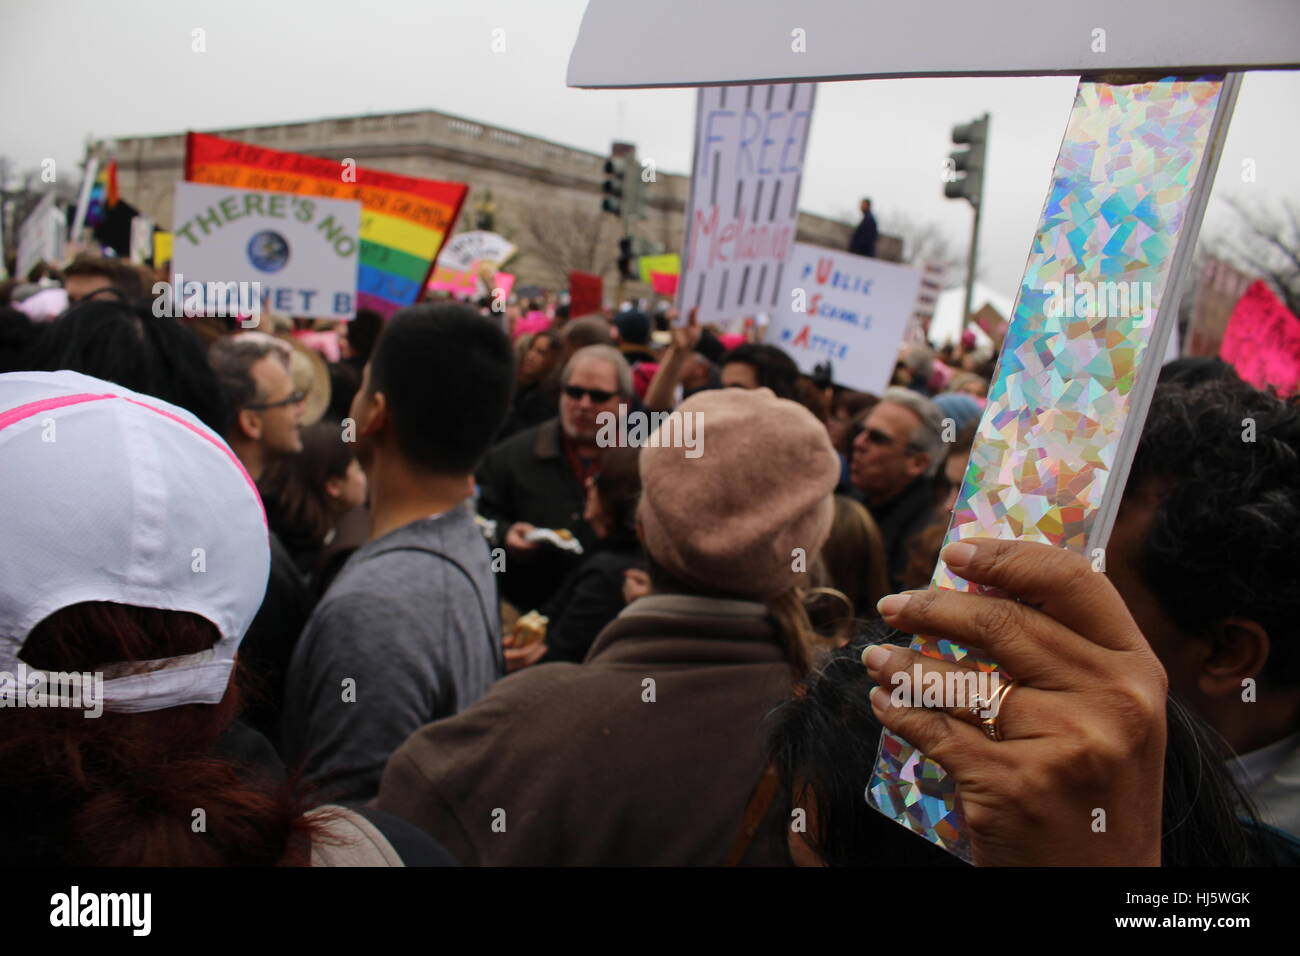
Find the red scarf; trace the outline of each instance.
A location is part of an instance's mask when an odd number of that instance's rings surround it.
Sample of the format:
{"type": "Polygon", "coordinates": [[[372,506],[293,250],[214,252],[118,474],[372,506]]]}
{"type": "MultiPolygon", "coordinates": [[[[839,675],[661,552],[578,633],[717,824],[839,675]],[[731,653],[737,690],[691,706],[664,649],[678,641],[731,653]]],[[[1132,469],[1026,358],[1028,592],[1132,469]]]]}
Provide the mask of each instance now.
{"type": "Polygon", "coordinates": [[[574,441],[561,429],[562,441],[564,456],[572,472],[578,480],[582,488],[586,490],[588,480],[598,472],[600,461],[599,451],[595,449],[590,449],[574,441]],[[589,456],[583,456],[582,451],[589,451],[589,456]]]}

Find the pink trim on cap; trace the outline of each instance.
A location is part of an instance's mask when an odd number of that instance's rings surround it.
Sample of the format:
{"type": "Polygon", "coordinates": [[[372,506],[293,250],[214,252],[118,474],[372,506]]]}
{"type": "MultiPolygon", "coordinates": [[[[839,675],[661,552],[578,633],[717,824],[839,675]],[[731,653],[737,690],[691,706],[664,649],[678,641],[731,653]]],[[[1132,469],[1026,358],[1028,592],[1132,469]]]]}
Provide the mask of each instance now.
{"type": "Polygon", "coordinates": [[[81,393],[44,399],[21,405],[0,414],[0,429],[3,429],[42,412],[80,403],[109,399],[117,396],[109,394],[97,394],[81,393]]]}
{"type": "Polygon", "coordinates": [[[43,412],[77,404],[115,398],[121,398],[133,404],[161,415],[181,425],[219,449],[237,468],[252,491],[261,512],[264,525],[269,527],[262,499],[255,483],[238,458],[231,449],[213,436],[176,415],[138,400],[112,394],[99,394],[82,393],[44,399],[18,406],[0,414],[0,430],[43,412]]]}
{"type": "Polygon", "coordinates": [[[196,427],[191,423],[176,415],[138,400],[121,396],[127,401],[161,415],[181,425],[215,446],[233,463],[245,480],[250,488],[262,514],[264,527],[269,525],[260,494],[254,481],[246,470],[242,463],[230,448],[209,433],[196,427]]]}

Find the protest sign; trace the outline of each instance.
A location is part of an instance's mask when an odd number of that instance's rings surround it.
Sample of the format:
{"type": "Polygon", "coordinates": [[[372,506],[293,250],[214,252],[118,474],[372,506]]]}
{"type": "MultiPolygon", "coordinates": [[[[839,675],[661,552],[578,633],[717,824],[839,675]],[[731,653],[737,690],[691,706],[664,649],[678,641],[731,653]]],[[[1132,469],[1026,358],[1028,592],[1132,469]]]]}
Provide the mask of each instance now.
{"type": "Polygon", "coordinates": [[[698,91],[695,152],[684,238],[678,304],[682,322],[695,307],[701,325],[775,310],[783,290],[784,263],[796,239],[799,193],[815,95],[815,84],[782,84],[763,86],[711,87],[698,91]]]}
{"type": "Polygon", "coordinates": [[[650,255],[638,257],[637,262],[640,278],[643,283],[652,284],[652,275],[657,274],[668,276],[674,276],[680,273],[680,256],[674,252],[669,254],[650,255]]]}
{"type": "MultiPolygon", "coordinates": [[[[1223,79],[1159,80],[1120,84],[1081,79],[999,360],[944,544],[976,536],[1034,540],[1095,558],[1109,537],[1161,364],[1163,342],[1176,323],[1178,277],[1189,262],[1240,76],[1223,79]],[[1136,308],[1052,308],[1062,289],[1106,282],[1121,274],[1136,308]]],[[[896,735],[885,733],[868,796],[873,806],[969,861],[971,849],[955,784],[942,768],[896,735]]],[[[985,667],[993,664],[962,648],[943,647],[918,635],[912,649],[985,667]]],[[[941,561],[931,581],[934,587],[969,591],[972,586],[941,561]]]]}
{"type": "Polygon", "coordinates": [[[670,274],[651,272],[650,277],[650,284],[654,293],[664,295],[675,295],[679,286],[679,275],[675,273],[670,274]]]}
{"type": "Polygon", "coordinates": [[[160,267],[171,260],[173,251],[173,234],[169,232],[155,232],[153,239],[153,263],[155,267],[160,267]]]}
{"type": "Polygon", "coordinates": [[[516,247],[503,237],[495,233],[480,230],[459,233],[448,239],[437,260],[437,265],[453,271],[468,272],[475,263],[484,261],[502,264],[514,254],[516,247]]]}
{"type": "Polygon", "coordinates": [[[974,324],[988,335],[990,339],[999,344],[1005,337],[1008,324],[1004,316],[991,304],[985,303],[972,317],[974,324]]]}
{"type": "Polygon", "coordinates": [[[569,272],[570,305],[569,314],[571,318],[577,318],[601,311],[603,304],[603,281],[599,275],[576,271],[569,272]]]}
{"type": "Polygon", "coordinates": [[[153,239],[154,224],[148,217],[137,215],[131,220],[130,231],[130,258],[132,262],[139,264],[147,264],[152,261],[153,251],[153,239]]]}
{"type": "Polygon", "coordinates": [[[927,341],[931,322],[935,313],[938,298],[942,290],[942,282],[946,270],[943,265],[933,262],[925,262],[922,267],[922,274],[912,321],[905,333],[905,340],[910,343],[923,343],[927,341]]]}
{"type": "Polygon", "coordinates": [[[397,175],[338,161],[269,149],[192,132],[187,139],[185,179],[192,182],[356,201],[362,203],[359,268],[356,278],[356,307],[373,309],[386,316],[407,305],[413,304],[430,278],[436,258],[459,213],[467,189],[466,185],[397,175]]]}
{"type": "Polygon", "coordinates": [[[1141,0],[1093,0],[1086,4],[1052,4],[1050,17],[1038,0],[1002,0],[973,7],[967,0],[930,0],[921,15],[913,4],[832,0],[747,0],[742,3],[702,3],[697,0],[657,0],[652,15],[638,17],[631,43],[626,0],[588,0],[567,70],[568,86],[594,88],[666,87],[753,82],[850,80],[872,78],[1001,75],[1080,75],[1125,70],[1162,70],[1161,75],[1226,71],[1251,66],[1271,69],[1300,62],[1300,5],[1281,0],[1141,0]],[[1107,42],[1104,25],[1121,24],[1124,42],[1107,42]],[[870,55],[862,55],[865,37],[871,37],[870,55]]]}
{"type": "Polygon", "coordinates": [[[913,316],[922,273],[916,268],[797,242],[785,266],[787,278],[772,315],[769,340],[790,354],[804,373],[811,374],[816,366],[829,362],[833,382],[856,390],[878,394],[889,385],[902,336],[913,316]]]}
{"type": "Polygon", "coordinates": [[[452,270],[438,263],[427,286],[431,290],[448,292],[455,297],[463,299],[487,296],[508,297],[515,280],[513,275],[501,272],[484,273],[483,266],[490,264],[476,261],[463,270],[452,270]]]}
{"type": "Polygon", "coordinates": [[[1261,389],[1272,386],[1283,396],[1294,395],[1300,386],[1300,319],[1291,313],[1263,280],[1257,280],[1250,285],[1233,310],[1222,343],[1221,358],[1232,365],[1244,380],[1261,389]]]}
{"type": "Polygon", "coordinates": [[[57,208],[54,193],[45,193],[19,228],[15,278],[25,279],[29,271],[41,261],[56,265],[61,261],[65,242],[66,221],[62,212],[57,208]]]}
{"type": "MultiPolygon", "coordinates": [[[[298,316],[339,319],[352,319],[357,307],[356,284],[361,204],[355,201],[302,196],[277,192],[237,189],[182,182],[176,185],[173,231],[174,240],[173,271],[177,281],[220,284],[257,283],[262,309],[298,316]]],[[[224,299],[215,305],[220,309],[228,305],[224,299]]]]}

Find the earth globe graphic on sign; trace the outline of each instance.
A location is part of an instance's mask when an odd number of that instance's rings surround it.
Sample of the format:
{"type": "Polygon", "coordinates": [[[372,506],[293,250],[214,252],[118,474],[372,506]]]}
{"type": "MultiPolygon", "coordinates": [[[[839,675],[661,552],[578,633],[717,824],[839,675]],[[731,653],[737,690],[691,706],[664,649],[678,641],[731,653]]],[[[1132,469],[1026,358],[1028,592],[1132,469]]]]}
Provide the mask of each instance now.
{"type": "Polygon", "coordinates": [[[259,271],[273,273],[282,269],[287,263],[289,256],[289,246],[287,240],[279,233],[269,230],[263,230],[252,236],[247,246],[247,254],[250,261],[259,271]]]}

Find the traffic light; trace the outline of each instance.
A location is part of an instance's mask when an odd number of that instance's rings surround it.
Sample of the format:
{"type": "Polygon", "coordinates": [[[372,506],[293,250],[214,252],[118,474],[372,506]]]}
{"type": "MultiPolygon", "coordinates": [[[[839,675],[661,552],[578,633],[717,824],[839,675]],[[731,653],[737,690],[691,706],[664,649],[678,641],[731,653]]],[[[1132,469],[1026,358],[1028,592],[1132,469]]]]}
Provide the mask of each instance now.
{"type": "Polygon", "coordinates": [[[953,127],[951,138],[954,145],[968,147],[951,153],[948,164],[949,176],[945,177],[944,191],[946,198],[967,199],[973,206],[979,206],[982,196],[989,123],[989,114],[985,113],[980,119],[953,127]]]}
{"type": "Polygon", "coordinates": [[[605,179],[603,185],[604,198],[602,202],[602,211],[623,217],[624,183],[628,168],[627,160],[616,156],[612,156],[606,160],[604,165],[605,179]]]}
{"type": "Polygon", "coordinates": [[[617,262],[618,271],[621,278],[627,280],[634,280],[639,277],[635,266],[635,260],[633,248],[633,238],[628,234],[619,239],[619,256],[617,262]]]}
{"type": "Polygon", "coordinates": [[[625,232],[630,233],[636,221],[646,218],[643,211],[644,201],[640,165],[636,156],[635,144],[617,142],[612,145],[610,155],[604,163],[605,178],[602,189],[604,194],[601,207],[603,211],[620,217],[625,225],[625,232]]]}

